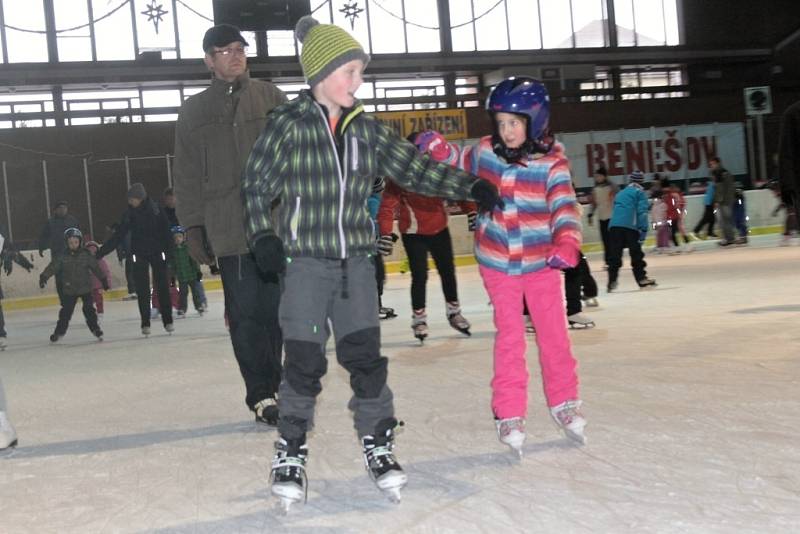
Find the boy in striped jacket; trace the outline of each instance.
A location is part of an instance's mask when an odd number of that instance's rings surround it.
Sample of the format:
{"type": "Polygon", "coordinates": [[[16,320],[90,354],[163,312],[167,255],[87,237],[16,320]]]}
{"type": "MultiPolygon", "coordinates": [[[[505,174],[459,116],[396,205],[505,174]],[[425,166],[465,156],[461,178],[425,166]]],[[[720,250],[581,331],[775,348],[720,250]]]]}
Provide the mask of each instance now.
{"type": "Polygon", "coordinates": [[[569,438],[585,444],[584,429],[586,422],[581,413],[575,360],[568,335],[560,271],[577,265],[580,257],[581,223],[568,163],[562,144],[555,143],[549,132],[549,96],[542,82],[526,77],[515,77],[503,81],[494,88],[485,105],[493,120],[494,134],[481,139],[476,145],[467,147],[459,157],[459,167],[497,185],[504,206],[478,216],[475,231],[475,252],[483,282],[493,305],[496,331],[494,347],[494,376],[492,380],[492,405],[498,438],[520,454],[525,438],[525,423],[529,375],[527,369],[523,298],[527,301],[535,330],[546,400],[554,421],[569,438]]]}
{"type": "Polygon", "coordinates": [[[353,396],[350,401],[367,471],[380,490],[396,500],[407,479],[393,455],[395,419],[392,393],[387,384],[387,358],[380,356],[380,334],[373,257],[376,252],[376,234],[366,203],[379,176],[391,176],[401,187],[425,194],[461,200],[471,197],[488,210],[499,201],[495,186],[423,155],[383,124],[363,113],[363,107],[355,97],[368,57],[358,42],[343,29],[305,17],[299,20],[295,32],[302,45],[300,62],[311,89],[302,91],[297,98],[272,110],[265,128],[254,145],[245,168],[242,185],[246,235],[260,269],[266,273],[282,273],[280,323],[284,340],[285,358],[283,378],[279,388],[279,433],[271,476],[271,491],[287,508],[306,496],[305,464],[307,455],[306,434],[313,426],[314,408],[327,367],[325,348],[332,324],[338,362],[349,372],[353,396]]]}

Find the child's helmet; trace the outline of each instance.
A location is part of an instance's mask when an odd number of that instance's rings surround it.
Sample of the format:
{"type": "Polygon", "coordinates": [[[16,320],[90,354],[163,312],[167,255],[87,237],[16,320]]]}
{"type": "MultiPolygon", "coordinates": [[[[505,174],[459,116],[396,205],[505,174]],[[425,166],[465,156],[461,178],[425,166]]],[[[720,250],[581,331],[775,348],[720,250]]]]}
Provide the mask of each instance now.
{"type": "Polygon", "coordinates": [[[178,234],[185,234],[186,232],[184,228],[180,225],[175,225],[170,228],[170,230],[173,235],[178,234]]]}
{"type": "Polygon", "coordinates": [[[64,232],[64,237],[65,243],[69,238],[74,237],[78,238],[82,243],[83,239],[83,236],[80,230],[74,227],[69,227],[64,232]]]}
{"type": "Polygon", "coordinates": [[[532,153],[548,153],[554,142],[549,131],[549,112],[550,104],[548,92],[544,85],[537,80],[527,77],[515,77],[504,80],[493,89],[486,101],[486,108],[489,113],[505,112],[520,115],[526,118],[527,125],[526,140],[521,147],[513,149],[506,147],[499,135],[495,123],[492,141],[494,152],[509,161],[513,161],[521,159],[532,153]]]}
{"type": "Polygon", "coordinates": [[[527,77],[512,77],[501,82],[492,90],[486,102],[486,108],[489,113],[504,112],[527,116],[527,138],[533,141],[537,141],[541,139],[548,129],[550,110],[550,104],[549,95],[546,88],[540,81],[527,77]]]}

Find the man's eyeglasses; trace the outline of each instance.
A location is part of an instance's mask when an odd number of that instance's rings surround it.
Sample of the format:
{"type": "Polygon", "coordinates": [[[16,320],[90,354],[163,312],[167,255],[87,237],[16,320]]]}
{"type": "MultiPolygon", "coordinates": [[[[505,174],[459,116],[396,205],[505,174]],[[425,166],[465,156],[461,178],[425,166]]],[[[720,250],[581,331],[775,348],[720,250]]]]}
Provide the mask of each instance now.
{"type": "Polygon", "coordinates": [[[239,46],[237,47],[227,48],[213,51],[211,54],[224,57],[245,56],[246,54],[246,47],[239,46]]]}

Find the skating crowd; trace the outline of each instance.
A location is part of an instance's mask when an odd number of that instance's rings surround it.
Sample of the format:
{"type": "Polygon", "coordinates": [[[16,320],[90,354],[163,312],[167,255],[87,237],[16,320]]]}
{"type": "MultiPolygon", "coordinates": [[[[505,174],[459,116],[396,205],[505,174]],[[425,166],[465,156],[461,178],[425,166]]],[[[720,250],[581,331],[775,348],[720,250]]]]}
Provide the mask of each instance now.
{"type": "MultiPolygon", "coordinates": [[[[112,284],[104,257],[114,251],[126,265],[129,297],[137,299],[142,335],[151,334],[151,319],[159,317],[168,334],[174,331],[173,307],[178,318],[186,316],[189,291],[197,313],[207,310],[200,265],[218,269],[224,290],[226,323],[246,389],[245,403],[258,423],[278,427],[269,487],[285,509],[307,497],[308,432],[314,428],[315,405],[327,367],[326,343],[333,333],[337,360],[349,373],[353,395],[349,402],[366,470],[378,488],[396,502],[408,479],[394,454],[396,420],[392,392],[387,383],[388,359],[380,355],[380,320],[397,316],[381,299],[385,258],[400,240],[411,271],[411,329],[421,344],[428,336],[426,289],[429,254],[441,279],[447,320],[454,329],[469,337],[471,325],[461,311],[445,200],[455,201],[466,215],[481,276],[492,307],[495,330],[491,409],[499,441],[522,455],[528,402],[527,333],[535,333],[547,406],[557,427],[576,443],[586,443],[577,372],[567,329],[594,327],[582,308],[597,306],[598,288],[581,248],[581,215],[565,150],[549,131],[550,103],[545,85],[529,77],[512,77],[496,85],[485,102],[494,130],[474,144],[459,148],[434,131],[415,132],[405,140],[367,114],[355,96],[370,58],[346,30],[306,17],[300,19],[294,32],[302,47],[300,61],[309,87],[290,102],[274,85],[248,77],[245,49],[248,44],[237,28],[224,24],[210,28],[203,39],[204,60],[213,77],[211,87],[183,103],[176,126],[174,184],[158,203],[137,182],[127,192],[128,207],[103,244],[85,240],[64,202],[58,204],[40,239],[40,256],[50,247],[51,260],[40,276],[41,288],[53,277],[61,306],[51,343],[64,337],[78,299],[90,332],[102,341],[103,292],[112,284]]],[[[643,244],[650,230],[655,231],[655,253],[689,251],[703,228],[711,238],[718,215],[723,247],[748,243],[743,194],[718,158],[712,158],[703,219],[688,234],[684,226],[685,202],[681,189],[666,177],[655,177],[648,194],[643,173],[634,171],[623,189],[612,183],[603,167],[597,170],[588,208],[588,224],[599,224],[609,293],[617,289],[624,248],[629,250],[633,277],[641,289],[657,285],[647,274],[643,244]]],[[[7,416],[0,382],[0,450],[16,446],[16,435],[7,416]]],[[[3,265],[8,276],[14,261],[30,272],[32,264],[1,237],[3,265]]],[[[783,194],[780,209],[787,209],[787,237],[795,224],[792,195],[783,194]]],[[[0,307],[0,341],[5,347],[5,329],[0,307]]]]}

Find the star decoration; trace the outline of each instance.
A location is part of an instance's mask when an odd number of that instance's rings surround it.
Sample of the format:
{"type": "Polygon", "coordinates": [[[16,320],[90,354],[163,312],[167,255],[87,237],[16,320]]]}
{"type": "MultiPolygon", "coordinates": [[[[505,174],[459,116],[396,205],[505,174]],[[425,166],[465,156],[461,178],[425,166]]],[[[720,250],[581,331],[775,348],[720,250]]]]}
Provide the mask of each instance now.
{"type": "Polygon", "coordinates": [[[359,14],[365,10],[362,8],[358,7],[358,3],[356,0],[355,2],[345,3],[341,9],[338,11],[343,14],[345,18],[349,19],[351,26],[351,30],[354,29],[354,23],[359,14]]]}
{"type": "Polygon", "coordinates": [[[141,14],[145,15],[149,18],[147,20],[148,22],[152,21],[154,25],[156,34],[158,34],[158,28],[159,22],[163,21],[163,16],[169,12],[164,10],[162,4],[156,5],[156,0],[152,0],[147,6],[147,10],[141,12],[141,14]]]}

